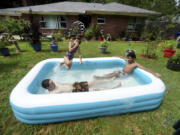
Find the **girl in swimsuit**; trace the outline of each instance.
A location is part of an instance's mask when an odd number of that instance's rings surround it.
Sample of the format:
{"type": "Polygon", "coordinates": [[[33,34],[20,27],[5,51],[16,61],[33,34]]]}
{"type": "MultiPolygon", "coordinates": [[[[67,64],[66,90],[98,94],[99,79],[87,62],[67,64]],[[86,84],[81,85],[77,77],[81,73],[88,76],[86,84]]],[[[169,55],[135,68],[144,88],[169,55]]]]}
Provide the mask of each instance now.
{"type": "Polygon", "coordinates": [[[70,39],[69,43],[68,52],[67,50],[65,57],[64,55],[64,60],[61,64],[60,62],[60,66],[64,66],[68,69],[70,69],[72,65],[72,61],[76,52],[78,52],[80,59],[80,64],[82,64],[82,57],[80,51],[80,46],[79,46],[81,42],[80,39],[80,37],[76,37],[74,41],[74,43],[72,39],[70,39]]]}

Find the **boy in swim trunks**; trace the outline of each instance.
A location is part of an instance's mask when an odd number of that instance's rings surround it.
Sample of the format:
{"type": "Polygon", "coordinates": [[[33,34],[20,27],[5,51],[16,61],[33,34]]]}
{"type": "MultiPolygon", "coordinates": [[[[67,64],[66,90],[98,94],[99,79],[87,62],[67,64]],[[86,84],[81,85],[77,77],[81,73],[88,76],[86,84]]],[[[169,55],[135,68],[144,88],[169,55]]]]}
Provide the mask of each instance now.
{"type": "Polygon", "coordinates": [[[127,58],[121,57],[122,58],[126,61],[125,67],[124,67],[122,71],[120,70],[112,72],[114,73],[107,74],[103,76],[94,76],[94,78],[99,79],[103,79],[115,77],[126,76],[128,75],[137,67],[142,69],[153,74],[154,76],[159,77],[160,77],[160,74],[152,72],[152,71],[142,66],[134,61],[136,57],[135,53],[134,52],[130,52],[129,54],[128,52],[127,58]]]}
{"type": "Polygon", "coordinates": [[[96,91],[100,90],[111,89],[116,88],[121,86],[121,83],[118,83],[113,86],[111,86],[111,85],[105,88],[102,87],[100,88],[95,85],[100,84],[104,84],[110,82],[114,80],[114,78],[113,78],[109,80],[99,80],[88,82],[87,81],[83,82],[76,82],[72,84],[64,84],[55,82],[49,79],[47,79],[43,80],[41,85],[42,85],[43,88],[48,89],[49,93],[51,94],[69,92],[81,92],[96,91]]]}

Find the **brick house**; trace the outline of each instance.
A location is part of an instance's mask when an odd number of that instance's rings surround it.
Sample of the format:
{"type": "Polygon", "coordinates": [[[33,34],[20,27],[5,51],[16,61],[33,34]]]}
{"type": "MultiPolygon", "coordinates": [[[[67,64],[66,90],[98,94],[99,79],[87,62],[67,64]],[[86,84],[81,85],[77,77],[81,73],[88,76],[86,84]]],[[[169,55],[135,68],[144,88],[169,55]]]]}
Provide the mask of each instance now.
{"type": "Polygon", "coordinates": [[[59,2],[57,3],[47,4],[41,5],[22,7],[16,8],[0,9],[0,15],[2,16],[6,15],[20,17],[25,19],[27,18],[29,13],[29,9],[31,8],[32,12],[36,17],[36,21],[40,24],[40,31],[43,33],[49,33],[63,27],[63,28],[68,29],[74,21],[78,20],[84,23],[86,28],[90,26],[90,25],[97,24],[103,29],[104,33],[110,33],[112,37],[119,37],[122,31],[136,32],[136,25],[143,23],[148,16],[158,15],[159,13],[152,11],[135,7],[130,6],[113,2],[113,3],[104,4],[96,3],[74,2],[59,2]]]}

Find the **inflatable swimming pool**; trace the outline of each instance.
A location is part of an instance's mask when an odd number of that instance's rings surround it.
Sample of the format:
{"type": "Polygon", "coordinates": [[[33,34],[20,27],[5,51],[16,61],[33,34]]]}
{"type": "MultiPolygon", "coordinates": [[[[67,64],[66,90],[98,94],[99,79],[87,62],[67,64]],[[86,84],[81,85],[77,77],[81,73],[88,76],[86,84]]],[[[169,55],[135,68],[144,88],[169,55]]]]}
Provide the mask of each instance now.
{"type": "MultiPolygon", "coordinates": [[[[151,74],[140,69],[135,69],[131,76],[137,80],[138,84],[134,86],[120,87],[113,89],[98,91],[89,92],[69,93],[56,94],[38,93],[38,87],[40,87],[40,82],[47,77],[43,76],[49,71],[50,75],[53,69],[52,67],[59,64],[63,59],[48,59],[40,62],[31,69],[27,74],[17,85],[12,91],[10,97],[10,103],[15,116],[19,121],[30,124],[61,122],[65,121],[81,119],[100,116],[115,115],[125,113],[142,111],[155,109],[161,104],[165,91],[165,85],[160,79],[155,77],[151,74]]],[[[114,66],[123,68],[125,61],[119,58],[112,57],[110,58],[91,58],[83,59],[83,63],[81,66],[79,63],[79,59],[74,59],[71,71],[76,70],[80,68],[82,70],[86,70],[86,68],[90,68],[93,70],[101,70],[113,68],[114,66]]],[[[62,68],[63,72],[62,73],[68,74],[70,71],[68,71],[64,68],[62,68]]],[[[69,74],[72,76],[74,74],[69,74]]]]}

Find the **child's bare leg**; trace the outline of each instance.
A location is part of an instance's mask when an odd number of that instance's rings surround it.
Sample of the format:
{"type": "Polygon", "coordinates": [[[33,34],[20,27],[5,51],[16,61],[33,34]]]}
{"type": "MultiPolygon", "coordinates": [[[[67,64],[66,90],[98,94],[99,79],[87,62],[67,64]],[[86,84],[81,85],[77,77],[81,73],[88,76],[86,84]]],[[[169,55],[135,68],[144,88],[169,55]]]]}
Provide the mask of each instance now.
{"type": "Polygon", "coordinates": [[[97,91],[109,89],[113,89],[121,86],[121,82],[117,83],[115,86],[109,87],[104,88],[106,87],[101,87],[99,88],[100,87],[96,88],[91,87],[90,86],[89,91],[97,91]]]}
{"type": "Polygon", "coordinates": [[[64,57],[64,62],[62,64],[65,68],[69,70],[70,69],[72,64],[72,60],[69,60],[65,55],[64,57]]]}
{"type": "Polygon", "coordinates": [[[97,79],[106,79],[119,76],[119,73],[115,72],[112,72],[114,73],[107,74],[103,76],[98,76],[94,75],[94,78],[97,79]]]}
{"type": "Polygon", "coordinates": [[[101,84],[113,81],[114,79],[113,77],[112,79],[104,80],[99,80],[88,82],[89,87],[90,86],[98,84],[101,84]]]}

